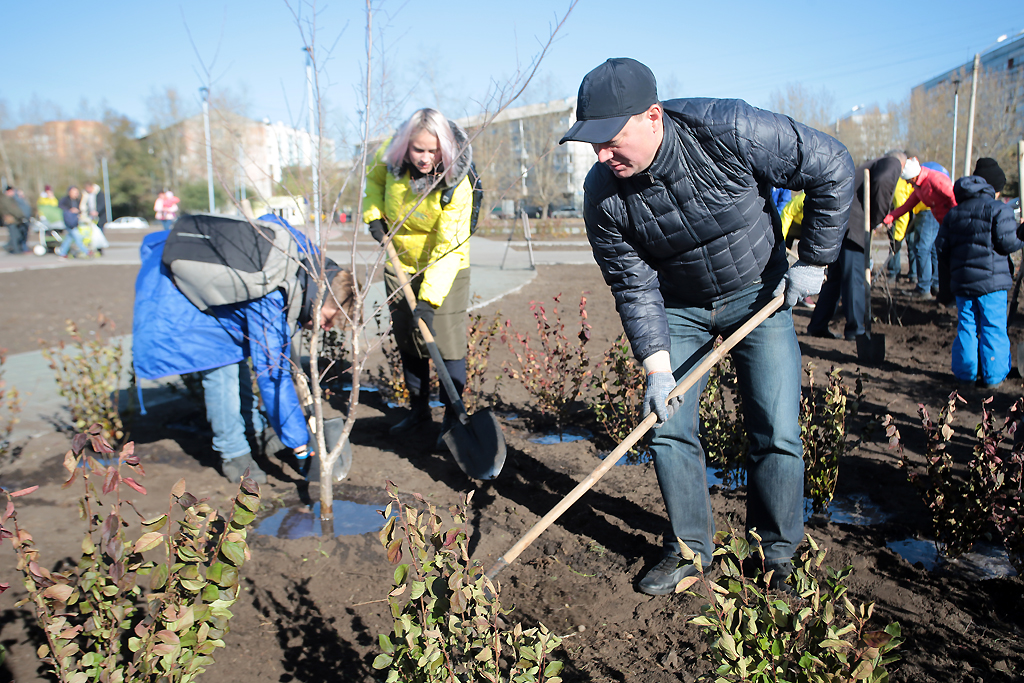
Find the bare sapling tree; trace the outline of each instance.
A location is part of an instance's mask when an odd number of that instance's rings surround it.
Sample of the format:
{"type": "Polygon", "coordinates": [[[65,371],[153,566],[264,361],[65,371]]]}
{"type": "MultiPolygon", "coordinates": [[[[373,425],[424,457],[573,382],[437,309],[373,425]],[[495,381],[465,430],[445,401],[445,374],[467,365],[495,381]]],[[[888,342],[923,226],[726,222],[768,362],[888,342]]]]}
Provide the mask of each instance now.
{"type": "MultiPolygon", "coordinates": [[[[389,233],[381,246],[375,244],[369,253],[360,249],[359,236],[362,231],[362,194],[373,153],[374,121],[382,121],[387,103],[373,99],[380,85],[374,83],[374,75],[385,78],[386,70],[375,70],[374,21],[376,10],[371,0],[366,0],[365,15],[365,66],[360,119],[362,126],[358,160],[344,183],[355,183],[358,197],[354,221],[347,224],[349,230],[348,259],[353,278],[350,302],[341,301],[347,293],[334,292],[322,266],[316,273],[318,290],[313,318],[318,321],[322,302],[329,301],[342,309],[350,350],[351,390],[348,397],[344,424],[339,442],[329,449],[324,439],[324,397],[320,385],[322,374],[318,352],[321,330],[314,326],[310,347],[310,367],[314,430],[320,462],[320,509],[324,533],[332,533],[333,488],[332,471],[356,423],[361,377],[373,352],[379,347],[388,330],[378,330],[374,319],[383,316],[389,301],[378,303],[371,315],[363,315],[371,290],[371,284],[387,262],[386,249],[392,238],[419,204],[413,207],[408,214],[389,226],[389,233]]],[[[492,85],[487,101],[489,105],[482,119],[483,123],[456,153],[461,154],[498,114],[518,98],[536,73],[542,61],[575,4],[574,0],[555,22],[537,54],[526,68],[519,69],[505,82],[492,85]]],[[[299,21],[299,13],[293,10],[311,56],[313,67],[312,93],[317,109],[322,112],[322,58],[316,46],[315,9],[313,5],[312,20],[299,21]]],[[[326,224],[321,226],[317,237],[318,257],[322,265],[327,253],[328,241],[335,228],[333,209],[326,224]]],[[[315,139],[321,150],[324,141],[322,118],[315,139]]],[[[323,188],[323,169],[314,165],[313,172],[323,188]]],[[[432,187],[420,197],[420,202],[430,193],[432,187]]],[[[391,297],[403,297],[399,289],[391,297]]]]}

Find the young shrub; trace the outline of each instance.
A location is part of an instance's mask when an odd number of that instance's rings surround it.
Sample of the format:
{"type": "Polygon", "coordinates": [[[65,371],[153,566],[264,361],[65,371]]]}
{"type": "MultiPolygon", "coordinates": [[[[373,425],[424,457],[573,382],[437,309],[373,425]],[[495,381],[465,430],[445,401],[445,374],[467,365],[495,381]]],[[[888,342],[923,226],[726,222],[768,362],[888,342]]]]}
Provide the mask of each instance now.
{"type": "Polygon", "coordinates": [[[491,349],[493,342],[501,328],[500,319],[501,315],[499,311],[489,320],[484,320],[482,313],[471,316],[468,330],[466,363],[467,377],[463,395],[463,401],[468,411],[473,412],[483,406],[485,396],[484,387],[491,349]]]}
{"type": "Polygon", "coordinates": [[[120,376],[123,370],[123,360],[124,350],[121,342],[110,343],[102,337],[102,329],[114,330],[114,322],[100,313],[99,328],[93,340],[86,342],[79,333],[77,325],[71,320],[66,320],[66,330],[72,341],[69,349],[61,340],[56,353],[44,347],[41,352],[54,372],[60,394],[68,403],[73,428],[78,431],[84,431],[89,425],[98,424],[102,427],[104,438],[118,444],[124,437],[124,427],[118,409],[120,376]]]}
{"type": "Polygon", "coordinates": [[[3,366],[6,361],[6,349],[0,349],[0,464],[6,463],[9,457],[13,457],[10,436],[15,426],[19,421],[18,415],[23,405],[23,401],[14,387],[8,388],[3,375],[3,366]]]}
{"type": "MultiPolygon", "coordinates": [[[[589,404],[601,428],[601,432],[613,445],[620,442],[640,423],[646,380],[642,365],[634,360],[627,338],[622,333],[609,347],[593,373],[592,387],[596,396],[589,404]]],[[[630,451],[627,457],[634,462],[641,461],[649,457],[646,443],[648,436],[630,451]]]]}
{"type": "Polygon", "coordinates": [[[841,370],[833,366],[828,374],[826,387],[820,388],[815,386],[814,365],[808,361],[805,371],[808,378],[808,391],[801,396],[800,422],[804,456],[805,496],[809,499],[813,512],[819,513],[827,509],[833,499],[838,478],[839,463],[847,448],[846,435],[847,404],[849,391],[842,381],[841,370]]]}
{"type": "Polygon", "coordinates": [[[989,409],[992,397],[982,402],[982,422],[975,428],[974,443],[964,471],[957,466],[951,447],[955,433],[953,425],[957,402],[966,402],[954,390],[940,414],[938,425],[932,421],[924,405],[919,403],[919,413],[927,437],[926,464],[923,468],[912,463],[902,446],[900,434],[891,416],[887,415],[883,421],[891,448],[896,450],[909,481],[916,487],[932,514],[932,532],[938,549],[947,557],[955,558],[971,550],[975,542],[985,536],[993,524],[999,534],[1015,568],[1024,569],[1024,536],[1019,514],[1022,508],[1022,468],[1024,464],[1024,444],[1016,443],[1014,436],[1024,413],[1024,398],[1011,407],[1002,423],[997,426],[995,416],[989,409]]]}
{"type": "Polygon", "coordinates": [[[378,366],[376,373],[370,372],[370,383],[377,387],[384,401],[400,405],[408,404],[409,395],[404,378],[399,350],[392,337],[389,335],[382,339],[380,348],[385,360],[385,366],[378,366]]]}
{"type": "Polygon", "coordinates": [[[702,569],[700,557],[682,544],[683,558],[696,564],[699,574],[683,580],[675,589],[708,601],[690,622],[698,626],[709,645],[705,655],[714,667],[715,682],[752,681],[865,681],[882,683],[889,680],[886,666],[899,658],[891,653],[903,642],[899,623],[891,623],[882,630],[869,629],[874,603],[855,605],[848,599],[845,582],[853,570],[849,566],[837,571],[827,566],[823,577],[821,567],[826,554],[809,535],[794,563],[794,573],[789,580],[801,600],[774,597],[744,573],[744,566],[756,565],[764,572],[764,559],[759,537],[753,532],[754,546],[731,530],[716,533],[714,540],[722,576],[711,582],[702,569]]]}
{"type": "Polygon", "coordinates": [[[18,604],[32,603],[47,643],[37,650],[42,660],[61,683],[81,683],[94,680],[121,683],[192,682],[213,662],[212,653],[223,645],[233,604],[240,590],[238,570],[249,557],[245,531],[259,509],[259,488],[251,479],[244,478],[227,519],[185,490],[183,478],[171,489],[167,513],[140,523],[142,534],[133,540],[129,537],[131,501],[122,498],[126,487],[144,495],[147,490],[129,474],[145,474],[131,442],[125,444],[113,465],[105,466],[85,450],[88,444],[96,454],[114,453],[97,424],[86,434],[77,434],[63,464],[70,475],[64,486],[70,486],[81,471],[84,491],[79,510],[87,525],[78,566],[63,572],[50,572],[43,566],[31,534],[18,524],[13,499],[37,489],[3,493],[9,498],[1,522],[13,522],[13,530],[0,529],[0,537],[11,537],[28,597],[18,604]],[[178,522],[171,522],[175,504],[183,513],[178,522]],[[97,490],[97,476],[105,503],[97,490]],[[151,559],[161,549],[162,557],[151,559]]]}
{"type": "Polygon", "coordinates": [[[743,424],[742,413],[742,400],[738,390],[738,383],[731,356],[727,356],[709,371],[708,381],[699,403],[700,437],[709,463],[722,471],[723,483],[727,486],[744,483],[745,479],[745,466],[749,445],[749,438],[743,424]]]}
{"type": "Polygon", "coordinates": [[[465,509],[472,497],[471,491],[464,506],[453,506],[450,510],[455,526],[446,529],[434,506],[415,494],[414,499],[424,511],[402,501],[393,482],[388,481],[386,490],[392,501],[383,513],[387,521],[378,536],[394,569],[394,589],[387,595],[394,621],[393,634],[379,634],[381,652],[372,663],[376,669],[387,670],[387,682],[426,683],[457,681],[524,682],[560,683],[561,662],[550,657],[552,652],[562,640],[542,625],[524,630],[520,624],[508,629],[502,619],[512,611],[501,606],[497,587],[487,578],[479,562],[471,562],[468,555],[465,509]]]}
{"type": "Polygon", "coordinates": [[[559,432],[564,428],[570,403],[576,398],[585,379],[589,373],[589,360],[585,346],[590,338],[590,326],[587,322],[586,297],[581,295],[579,307],[580,330],[575,336],[578,341],[570,341],[565,332],[566,323],[561,319],[558,309],[561,294],[553,297],[551,321],[542,303],[533,300],[529,306],[536,320],[537,336],[535,340],[514,330],[507,319],[502,337],[516,361],[504,363],[503,368],[509,378],[519,380],[535,400],[542,413],[552,416],[559,432]]]}

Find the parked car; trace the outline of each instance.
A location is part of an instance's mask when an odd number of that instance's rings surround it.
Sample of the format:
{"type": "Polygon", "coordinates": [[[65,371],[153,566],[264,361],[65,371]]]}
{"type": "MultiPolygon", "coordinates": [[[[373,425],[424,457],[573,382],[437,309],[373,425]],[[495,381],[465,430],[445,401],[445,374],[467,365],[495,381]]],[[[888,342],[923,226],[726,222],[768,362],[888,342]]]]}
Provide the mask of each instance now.
{"type": "Polygon", "coordinates": [[[543,207],[525,203],[521,205],[521,211],[525,213],[530,219],[540,219],[543,215],[543,207]]]}
{"type": "Polygon", "coordinates": [[[104,229],[150,229],[149,223],[144,218],[129,216],[123,216],[105,224],[104,229]]]}
{"type": "Polygon", "coordinates": [[[570,205],[561,205],[549,204],[548,216],[552,218],[580,218],[582,215],[581,211],[570,205]]]}

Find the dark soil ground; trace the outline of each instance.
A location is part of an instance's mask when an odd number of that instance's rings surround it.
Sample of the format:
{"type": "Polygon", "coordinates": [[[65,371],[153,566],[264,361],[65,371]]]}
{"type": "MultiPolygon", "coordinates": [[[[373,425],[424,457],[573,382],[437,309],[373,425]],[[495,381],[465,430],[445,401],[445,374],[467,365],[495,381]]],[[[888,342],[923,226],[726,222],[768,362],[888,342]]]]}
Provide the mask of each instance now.
{"type": "MultiPolygon", "coordinates": [[[[617,466],[500,576],[502,602],[516,607],[512,617],[530,625],[542,622],[565,638],[562,652],[566,681],[691,681],[706,671],[698,630],[686,622],[700,610],[698,600],[681,596],[649,597],[635,591],[635,582],[658,560],[666,516],[652,465],[617,466]]],[[[876,623],[899,622],[906,638],[891,680],[917,682],[1019,681],[1024,668],[1024,598],[1020,578],[973,579],[953,564],[929,572],[888,549],[886,543],[927,534],[928,516],[878,429],[842,461],[837,497],[863,496],[889,517],[883,522],[861,526],[814,517],[805,530],[828,550],[827,565],[855,567],[849,583],[853,600],[876,602],[876,623]]],[[[378,635],[392,628],[386,599],[393,571],[374,532],[334,538],[251,536],[252,561],[244,566],[244,594],[236,605],[227,647],[204,678],[221,681],[383,681],[372,667],[378,635]]],[[[394,440],[386,431],[402,414],[381,404],[378,394],[366,394],[354,436],[354,465],[347,480],[335,488],[336,497],[360,503],[384,504],[384,480],[392,480],[404,495],[419,493],[444,510],[475,489],[469,516],[471,553],[488,567],[595,466],[608,445],[587,441],[540,446],[527,440],[543,427],[521,386],[504,379],[494,400],[519,417],[503,421],[509,456],[499,479],[479,486],[466,478],[448,455],[433,451],[436,427],[412,439],[394,440]]],[[[853,343],[804,337],[808,311],[795,311],[805,362],[814,362],[820,377],[835,364],[849,381],[860,372],[866,393],[861,412],[850,427],[851,439],[883,414],[892,414],[918,460],[924,447],[916,406],[923,402],[935,416],[952,388],[948,357],[956,316],[932,302],[917,303],[897,294],[890,325],[885,299],[875,297],[876,332],[887,335],[887,361],[879,367],[860,367],[853,343]]],[[[69,312],[84,321],[101,308],[118,321],[120,331],[129,329],[133,268],[98,267],[0,275],[3,306],[0,344],[14,351],[37,348],[37,338],[57,339],[69,312]]],[[[217,474],[198,406],[185,399],[155,407],[131,426],[150,493],[136,502],[145,516],[164,508],[171,484],[183,475],[190,491],[220,504],[228,501],[232,488],[217,474]],[[199,430],[181,430],[190,420],[199,430]]],[[[20,520],[35,536],[48,566],[76,556],[81,537],[75,489],[61,490],[61,460],[69,439],[55,430],[29,442],[18,459],[3,466],[0,482],[10,490],[39,483],[41,490],[21,499],[20,520]]],[[[543,267],[533,283],[482,311],[489,316],[499,311],[519,329],[533,330],[529,302],[561,293],[571,329],[580,293],[587,292],[592,356],[598,357],[622,329],[596,266],[543,267]]],[[[0,598],[0,640],[9,652],[2,675],[20,682],[46,680],[33,653],[42,641],[30,612],[13,604],[23,595],[12,552],[0,552],[0,577],[14,586],[0,598]]],[[[264,502],[277,507],[299,504],[302,486],[292,469],[268,462],[272,482],[263,488],[264,502]]],[[[717,527],[742,526],[745,490],[712,489],[717,527]]],[[[956,447],[966,453],[985,393],[967,388],[968,405],[958,412],[956,447]]],[[[1021,379],[1011,379],[995,392],[994,408],[1003,413],[1021,393],[1021,379]]],[[[497,340],[489,358],[492,377],[510,354],[497,340]]],[[[1014,343],[1023,335],[1013,327],[1014,343]]]]}

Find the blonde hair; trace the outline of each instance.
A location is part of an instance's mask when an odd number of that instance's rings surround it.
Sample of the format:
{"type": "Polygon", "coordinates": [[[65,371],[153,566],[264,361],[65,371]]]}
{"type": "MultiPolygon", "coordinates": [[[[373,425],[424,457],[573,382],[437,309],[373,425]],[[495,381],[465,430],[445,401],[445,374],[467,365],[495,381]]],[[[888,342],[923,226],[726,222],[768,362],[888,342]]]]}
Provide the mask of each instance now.
{"type": "Polygon", "coordinates": [[[349,321],[358,323],[353,316],[355,315],[356,291],[356,280],[350,271],[342,269],[334,276],[329,284],[329,288],[324,301],[329,301],[334,305],[338,306],[337,312],[331,317],[332,327],[340,332],[345,331],[349,321]]]}
{"type": "Polygon", "coordinates": [[[421,130],[437,136],[441,153],[441,165],[443,169],[445,183],[451,185],[455,171],[454,162],[459,149],[447,118],[435,109],[424,108],[417,111],[405,122],[397,130],[384,155],[384,159],[390,169],[400,170],[405,162],[411,138],[421,130]]]}

